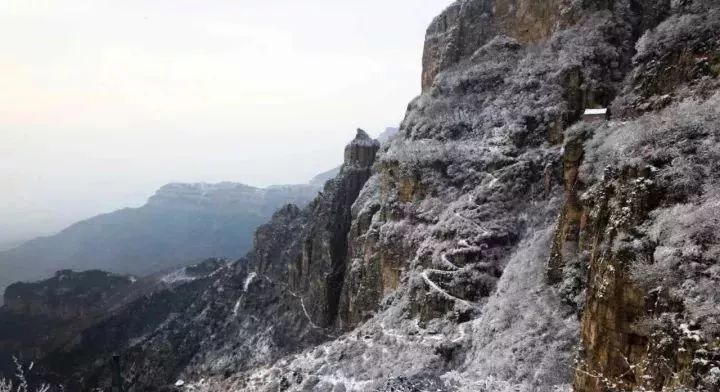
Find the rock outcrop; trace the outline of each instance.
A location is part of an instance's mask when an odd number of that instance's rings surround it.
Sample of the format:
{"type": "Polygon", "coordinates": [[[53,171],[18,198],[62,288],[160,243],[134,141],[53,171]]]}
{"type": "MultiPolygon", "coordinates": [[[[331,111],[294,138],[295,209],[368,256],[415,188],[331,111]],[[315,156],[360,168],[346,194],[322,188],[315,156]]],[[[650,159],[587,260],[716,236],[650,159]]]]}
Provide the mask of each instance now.
{"type": "MultiPolygon", "coordinates": [[[[708,65],[717,54],[716,50],[703,51],[719,40],[716,10],[672,16],[641,38],[623,93],[614,103],[614,111],[625,116],[624,120],[605,124],[581,124],[568,131],[564,153],[566,192],[564,211],[560,218],[548,270],[549,280],[558,284],[566,301],[577,307],[582,316],[581,347],[574,385],[576,391],[687,390],[717,390],[719,363],[717,321],[718,282],[711,271],[718,266],[713,257],[716,238],[697,234],[715,226],[715,175],[713,169],[718,163],[714,158],[719,124],[717,79],[708,65]],[[697,216],[686,208],[702,210],[709,221],[692,223],[697,216]],[[690,61],[678,52],[693,53],[702,52],[697,61],[690,61]],[[661,77],[650,70],[665,68],[664,82],[656,83],[661,77]],[[638,118],[626,116],[651,111],[638,118]]],[[[684,4],[689,10],[702,11],[701,4],[684,4]]]]}
{"type": "Polygon", "coordinates": [[[266,364],[282,356],[319,343],[335,336],[340,294],[345,277],[347,240],[351,222],[351,207],[369,177],[380,144],[358,129],[356,138],[345,148],[345,160],[337,177],[327,182],[321,194],[303,210],[291,204],[276,212],[270,221],[256,230],[253,250],[243,259],[214,273],[211,280],[200,280],[192,285],[184,284],[166,295],[161,292],[128,304],[105,322],[83,332],[83,340],[66,352],[57,354],[43,363],[51,375],[63,374],[71,378],[68,385],[102,385],[110,379],[106,360],[95,361],[89,353],[94,347],[123,348],[125,361],[135,363],[134,371],[126,375],[129,385],[159,386],[173,383],[179,369],[183,369],[183,377],[199,377],[203,374],[224,375],[266,364]],[[150,316],[145,309],[155,309],[159,300],[175,311],[150,316]],[[138,322],[142,316],[159,321],[167,317],[162,324],[149,323],[145,326],[138,322]],[[61,363],[61,357],[79,358],[77,367],[61,363]],[[134,327],[127,331],[121,327],[128,324],[134,327]]]}
{"type": "Polygon", "coordinates": [[[537,1],[527,0],[487,0],[481,1],[466,0],[455,2],[433,20],[427,30],[423,57],[422,90],[426,91],[432,84],[437,74],[469,57],[496,36],[503,35],[510,37],[523,44],[533,44],[545,41],[559,28],[573,22],[574,11],[573,2],[565,0],[537,1]]]}
{"type": "Polygon", "coordinates": [[[302,240],[302,255],[296,263],[289,265],[289,286],[294,290],[308,297],[309,301],[306,307],[315,325],[326,327],[334,325],[338,316],[340,295],[345,281],[347,262],[348,236],[351,224],[351,209],[361,190],[371,174],[371,169],[375,161],[376,154],[380,146],[379,142],[371,138],[362,130],[358,130],[355,139],[345,147],[344,163],[337,178],[327,184],[322,195],[311,204],[312,216],[302,240]]]}

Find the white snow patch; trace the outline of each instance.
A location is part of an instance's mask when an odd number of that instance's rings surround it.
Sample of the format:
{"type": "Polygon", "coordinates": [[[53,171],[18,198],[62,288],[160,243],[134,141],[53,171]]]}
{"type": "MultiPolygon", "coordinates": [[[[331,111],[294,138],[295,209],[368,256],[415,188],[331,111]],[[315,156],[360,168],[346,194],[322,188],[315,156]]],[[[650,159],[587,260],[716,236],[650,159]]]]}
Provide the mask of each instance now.
{"type": "Polygon", "coordinates": [[[463,299],[454,296],[450,294],[439,286],[429,278],[427,274],[427,269],[420,274],[425,281],[431,288],[445,297],[451,300],[459,302],[464,304],[471,305],[471,303],[463,299]]]}
{"type": "Polygon", "coordinates": [[[187,275],[185,267],[180,269],[172,272],[168,274],[161,278],[161,282],[168,284],[172,284],[182,282],[194,281],[197,278],[192,276],[187,275]]]}
{"type": "Polygon", "coordinates": [[[691,330],[689,329],[689,325],[686,323],[681,323],[680,328],[683,333],[687,339],[693,340],[697,342],[700,342],[701,338],[698,331],[696,330],[691,330]]]}
{"type": "Polygon", "coordinates": [[[253,272],[249,273],[244,282],[243,289],[244,292],[247,292],[249,286],[254,279],[257,275],[256,272],[253,272]]]}
{"type": "Polygon", "coordinates": [[[238,315],[239,309],[243,296],[241,295],[236,302],[233,309],[233,315],[236,316],[238,315]]]}
{"type": "Polygon", "coordinates": [[[597,108],[595,109],[586,109],[584,113],[586,115],[602,115],[607,114],[607,108],[597,108]]]}

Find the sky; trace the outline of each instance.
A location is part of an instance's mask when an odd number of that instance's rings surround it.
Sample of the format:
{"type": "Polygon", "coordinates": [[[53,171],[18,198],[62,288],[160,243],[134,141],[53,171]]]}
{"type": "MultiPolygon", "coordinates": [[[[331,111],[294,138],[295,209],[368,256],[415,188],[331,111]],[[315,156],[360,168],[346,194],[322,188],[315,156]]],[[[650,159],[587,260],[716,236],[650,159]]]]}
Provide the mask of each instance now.
{"type": "Polygon", "coordinates": [[[421,58],[425,28],[451,0],[4,0],[0,2],[0,219],[0,243],[51,234],[76,221],[124,207],[140,206],[160,186],[169,182],[205,182],[236,181],[258,186],[302,182],[342,162],[343,147],[360,127],[375,135],[401,121],[408,102],[420,92],[421,58]]]}

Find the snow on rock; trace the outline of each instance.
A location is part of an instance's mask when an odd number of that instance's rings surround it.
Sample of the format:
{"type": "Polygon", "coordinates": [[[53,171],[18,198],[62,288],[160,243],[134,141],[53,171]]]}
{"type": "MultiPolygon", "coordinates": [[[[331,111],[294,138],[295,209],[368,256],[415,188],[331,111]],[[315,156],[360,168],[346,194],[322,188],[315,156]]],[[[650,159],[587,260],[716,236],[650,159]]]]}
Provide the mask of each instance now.
{"type": "Polygon", "coordinates": [[[181,268],[165,275],[159,280],[166,284],[172,285],[173,284],[191,281],[197,277],[188,275],[185,268],[181,268]]]}
{"type": "Polygon", "coordinates": [[[243,291],[246,292],[248,291],[249,286],[255,278],[257,275],[257,273],[256,272],[252,272],[250,273],[249,273],[243,284],[243,291]]]}
{"type": "MultiPolygon", "coordinates": [[[[573,380],[585,283],[599,304],[629,291],[625,285],[613,291],[613,281],[627,270],[614,265],[594,282],[583,282],[583,254],[560,266],[560,284],[550,284],[545,271],[556,241],[579,248],[576,232],[555,230],[570,217],[568,206],[593,201],[591,208],[611,199],[610,214],[598,233],[609,238],[624,227],[662,242],[656,253],[657,264],[643,265],[656,278],[660,267],[682,266],[688,273],[678,274],[674,289],[691,297],[688,318],[708,319],[701,334],[690,319],[681,331],[693,345],[705,334],[714,334],[717,264],[716,247],[702,247],[715,244],[717,195],[705,189],[717,189],[717,98],[704,94],[704,104],[691,100],[664,115],[650,115],[592,126],[574,124],[588,106],[607,106],[637,66],[630,61],[638,37],[637,22],[649,29],[671,11],[637,15],[638,6],[603,9],[605,2],[553,2],[549,4],[523,1],[518,17],[530,26],[510,26],[484,10],[488,5],[509,6],[505,1],[461,0],[453,5],[428,29],[429,67],[423,81],[423,94],[410,103],[398,135],[382,147],[361,130],[345,150],[345,161],[339,173],[306,209],[286,205],[256,232],[253,251],[242,261],[227,269],[187,309],[143,343],[150,353],[162,353],[141,363],[148,371],[162,369],[168,381],[180,376],[197,391],[448,391],[547,392],[568,391],[573,380]],[[635,201],[665,182],[668,204],[654,212],[652,224],[640,225],[635,201]],[[655,157],[657,179],[639,181],[629,174],[638,160],[655,157]],[[174,347],[187,362],[166,366],[179,355],[165,348],[174,347]],[[687,189],[696,189],[696,198],[687,198],[687,189]],[[551,13],[562,8],[562,18],[551,13]]],[[[605,255],[634,246],[629,234],[592,251],[594,255],[605,255]]],[[[713,355],[693,350],[710,381],[713,355]]],[[[592,222],[605,216],[595,208],[585,217],[592,222]]],[[[582,225],[579,212],[568,226],[577,231],[582,225]]],[[[167,279],[186,279],[180,272],[167,279]]]]}

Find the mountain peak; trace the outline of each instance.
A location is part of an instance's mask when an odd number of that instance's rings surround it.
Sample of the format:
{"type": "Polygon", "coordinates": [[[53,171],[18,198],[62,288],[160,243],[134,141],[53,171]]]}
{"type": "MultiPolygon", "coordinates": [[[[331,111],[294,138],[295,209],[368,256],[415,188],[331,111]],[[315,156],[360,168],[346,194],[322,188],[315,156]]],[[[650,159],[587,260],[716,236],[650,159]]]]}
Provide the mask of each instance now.
{"type": "Polygon", "coordinates": [[[357,129],[356,137],[345,147],[345,155],[344,164],[350,166],[367,167],[371,166],[375,159],[375,153],[380,149],[380,144],[377,140],[373,139],[362,129],[357,129]]]}
{"type": "Polygon", "coordinates": [[[355,140],[360,139],[367,140],[371,139],[367,132],[360,128],[359,127],[356,131],[356,135],[355,140]]]}

